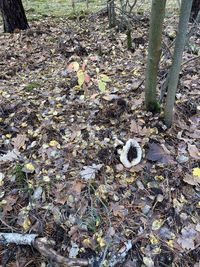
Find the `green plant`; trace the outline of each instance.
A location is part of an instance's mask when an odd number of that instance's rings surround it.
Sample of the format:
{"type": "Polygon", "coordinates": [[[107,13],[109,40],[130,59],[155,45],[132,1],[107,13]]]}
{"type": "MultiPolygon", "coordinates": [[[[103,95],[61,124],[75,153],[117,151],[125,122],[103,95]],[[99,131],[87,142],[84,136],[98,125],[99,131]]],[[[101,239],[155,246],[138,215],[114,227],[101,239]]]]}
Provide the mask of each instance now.
{"type": "Polygon", "coordinates": [[[89,217],[86,222],[87,224],[88,229],[93,232],[96,233],[99,225],[100,225],[100,221],[101,221],[99,216],[95,213],[95,214],[92,215],[94,216],[89,217]]]}
{"type": "MultiPolygon", "coordinates": [[[[91,80],[91,78],[87,72],[86,67],[87,69],[87,64],[85,63],[83,63],[81,67],[78,62],[71,62],[68,66],[67,68],[68,72],[75,72],[78,79],[78,84],[81,89],[82,86],[85,90],[89,84],[91,80]]],[[[111,82],[111,80],[108,76],[104,74],[100,74],[99,68],[96,68],[96,78],[91,81],[96,81],[99,90],[102,92],[105,92],[107,83],[110,82],[111,82]]]]}
{"type": "Polygon", "coordinates": [[[23,187],[25,182],[26,182],[26,176],[22,169],[23,169],[23,166],[21,164],[17,164],[13,169],[12,171],[12,175],[16,176],[15,177],[15,180],[18,186],[23,187]]]}
{"type": "Polygon", "coordinates": [[[25,90],[30,92],[31,91],[36,88],[40,88],[42,86],[38,83],[36,82],[33,82],[29,83],[26,87],[25,85],[25,90]]]}

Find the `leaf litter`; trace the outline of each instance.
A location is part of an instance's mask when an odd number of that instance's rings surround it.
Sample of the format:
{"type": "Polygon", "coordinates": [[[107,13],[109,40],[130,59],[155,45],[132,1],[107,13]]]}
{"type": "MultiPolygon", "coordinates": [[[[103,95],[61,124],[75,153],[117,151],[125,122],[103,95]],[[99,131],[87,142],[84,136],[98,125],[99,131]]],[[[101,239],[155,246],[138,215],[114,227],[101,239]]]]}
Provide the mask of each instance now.
{"type": "MultiPolygon", "coordinates": [[[[144,106],[144,85],[148,23],[140,20],[136,21],[133,27],[134,39],[143,38],[144,42],[136,48],[134,53],[127,51],[124,34],[116,34],[115,29],[109,29],[106,17],[97,16],[78,21],[70,21],[60,18],[59,22],[50,17],[31,23],[31,29],[11,35],[0,34],[0,42],[5,52],[1,52],[0,125],[1,129],[0,152],[0,185],[1,231],[8,231],[7,225],[17,232],[31,232],[55,239],[56,248],[62,255],[86,258],[105,255],[105,266],[118,264],[116,254],[129,244],[122,258],[134,266],[172,266],[196,266],[199,262],[199,218],[200,212],[199,167],[200,146],[199,139],[200,124],[199,115],[199,91],[194,89],[200,85],[197,78],[200,66],[191,61],[183,66],[177,98],[173,127],[167,131],[160,115],[146,112],[144,106]],[[125,142],[131,138],[136,138],[143,150],[143,157],[140,164],[127,170],[120,163],[115,144],[117,139],[125,142]]],[[[35,266],[40,266],[44,260],[28,249],[24,259],[24,249],[20,248],[17,258],[19,266],[33,259],[35,266]]],[[[165,72],[169,64],[167,60],[161,62],[160,72],[165,72]]],[[[183,58],[188,59],[194,57],[186,50],[183,58]]],[[[5,253],[5,247],[1,247],[1,253],[5,253]]],[[[9,258],[9,263],[14,264],[14,260],[9,258]]],[[[170,42],[165,35],[165,42],[170,42]]]]}

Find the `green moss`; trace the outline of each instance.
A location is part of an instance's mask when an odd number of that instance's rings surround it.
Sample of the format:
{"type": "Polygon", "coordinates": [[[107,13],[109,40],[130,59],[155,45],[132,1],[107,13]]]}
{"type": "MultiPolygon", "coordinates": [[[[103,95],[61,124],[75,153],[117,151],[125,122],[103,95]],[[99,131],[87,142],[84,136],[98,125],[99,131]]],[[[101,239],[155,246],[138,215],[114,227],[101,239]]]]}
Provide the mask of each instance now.
{"type": "Polygon", "coordinates": [[[94,233],[96,233],[100,224],[100,220],[101,221],[99,216],[95,215],[93,215],[93,217],[88,218],[87,222],[86,222],[88,229],[94,233]]]}
{"type": "Polygon", "coordinates": [[[30,92],[31,91],[36,88],[40,88],[42,86],[38,83],[36,82],[33,82],[29,83],[26,87],[25,85],[25,90],[30,92]]]}
{"type": "Polygon", "coordinates": [[[20,187],[24,187],[24,185],[26,182],[26,176],[22,169],[23,169],[23,166],[19,164],[18,164],[13,168],[12,172],[13,173],[11,174],[15,176],[15,180],[18,186],[20,187]]]}
{"type": "Polygon", "coordinates": [[[153,102],[151,103],[146,107],[148,111],[149,111],[155,114],[156,113],[160,113],[161,107],[159,103],[157,102],[153,102]]]}

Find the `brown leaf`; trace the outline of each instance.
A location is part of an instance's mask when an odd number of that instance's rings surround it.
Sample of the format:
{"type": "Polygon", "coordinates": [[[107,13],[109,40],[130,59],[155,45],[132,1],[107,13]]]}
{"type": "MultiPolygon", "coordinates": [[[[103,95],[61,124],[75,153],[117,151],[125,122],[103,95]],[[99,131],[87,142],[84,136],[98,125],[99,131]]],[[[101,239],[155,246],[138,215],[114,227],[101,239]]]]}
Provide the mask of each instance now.
{"type": "Polygon", "coordinates": [[[188,151],[191,157],[195,159],[200,159],[200,153],[197,148],[196,145],[194,145],[188,144],[188,151]]]}
{"type": "Polygon", "coordinates": [[[198,176],[194,176],[190,174],[186,173],[183,179],[183,181],[187,183],[188,184],[198,186],[200,184],[200,180],[198,176]]]}
{"type": "Polygon", "coordinates": [[[125,208],[123,205],[119,205],[118,203],[111,203],[111,210],[113,211],[113,215],[116,216],[120,216],[118,217],[124,218],[127,214],[128,216],[128,210],[126,209],[125,208]]]}
{"type": "Polygon", "coordinates": [[[130,126],[130,132],[132,133],[139,134],[142,128],[143,127],[139,126],[135,120],[132,120],[130,126]]]}
{"type": "Polygon", "coordinates": [[[71,190],[69,190],[79,195],[81,192],[84,186],[85,186],[84,183],[83,183],[80,181],[75,181],[72,186],[71,190]]]}
{"type": "Polygon", "coordinates": [[[6,214],[7,212],[11,212],[13,208],[13,206],[16,202],[18,198],[18,196],[13,196],[15,197],[11,196],[6,196],[8,197],[4,198],[5,203],[6,202],[4,206],[3,204],[3,214],[6,214]]]}
{"type": "Polygon", "coordinates": [[[157,161],[161,163],[172,163],[173,161],[170,155],[165,151],[164,150],[161,145],[154,143],[149,143],[149,149],[147,153],[146,158],[151,161],[157,161]]]}
{"type": "Polygon", "coordinates": [[[12,138],[12,144],[14,147],[14,148],[19,150],[20,148],[24,146],[26,141],[28,141],[28,139],[25,134],[19,134],[14,138],[12,138]]]}

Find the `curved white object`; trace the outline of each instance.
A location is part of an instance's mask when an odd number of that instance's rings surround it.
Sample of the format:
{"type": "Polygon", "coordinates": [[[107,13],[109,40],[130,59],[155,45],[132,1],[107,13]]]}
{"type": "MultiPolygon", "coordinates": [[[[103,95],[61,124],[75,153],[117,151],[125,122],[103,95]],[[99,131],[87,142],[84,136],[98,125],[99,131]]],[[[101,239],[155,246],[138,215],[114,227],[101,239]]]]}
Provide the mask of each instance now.
{"type": "Polygon", "coordinates": [[[136,140],[132,139],[129,139],[123,147],[121,151],[119,151],[120,156],[120,160],[123,165],[127,168],[131,168],[131,167],[136,165],[140,163],[142,156],[142,150],[139,144],[136,140]],[[128,158],[128,154],[132,148],[133,149],[134,149],[136,153],[137,156],[130,161],[128,158]]]}

